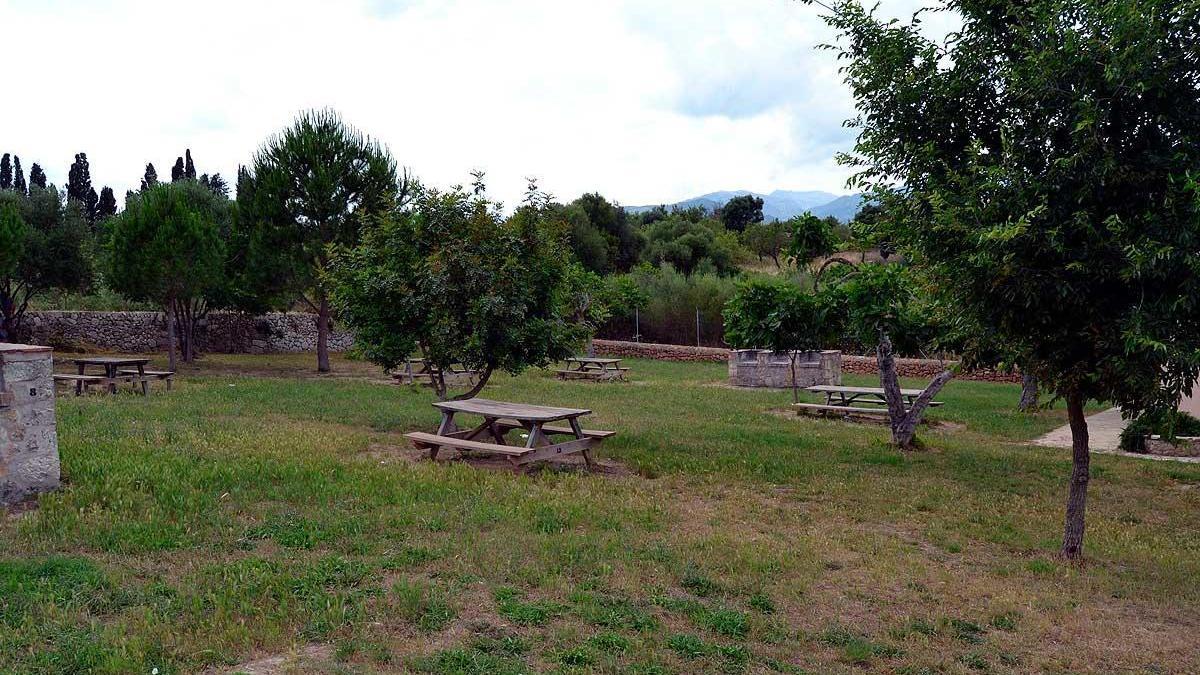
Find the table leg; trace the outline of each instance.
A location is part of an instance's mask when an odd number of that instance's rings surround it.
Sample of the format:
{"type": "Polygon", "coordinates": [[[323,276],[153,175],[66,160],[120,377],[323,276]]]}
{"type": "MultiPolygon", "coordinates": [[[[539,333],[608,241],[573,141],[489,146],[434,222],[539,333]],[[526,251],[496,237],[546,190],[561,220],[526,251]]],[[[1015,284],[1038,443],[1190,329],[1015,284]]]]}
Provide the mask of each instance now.
{"type": "Polygon", "coordinates": [[[106,365],[105,368],[106,375],[109,380],[108,388],[110,394],[114,395],[117,393],[116,382],[116,365],[106,365]]]}
{"type": "MultiPolygon", "coordinates": [[[[585,437],[578,419],[574,417],[570,419],[570,426],[577,439],[583,439],[585,437]]],[[[585,448],[581,452],[582,455],[585,461],[585,465],[589,471],[595,468],[593,461],[590,454],[590,450],[585,448]]]]}
{"type": "MultiPolygon", "coordinates": [[[[448,433],[452,433],[458,430],[454,420],[454,411],[442,410],[442,419],[437,432],[438,435],[445,435],[448,433]]],[[[439,450],[439,446],[430,446],[430,460],[436,459],[439,450]]]]}
{"type": "MultiPolygon", "coordinates": [[[[76,396],[82,395],[83,391],[83,381],[79,379],[76,383],[76,396]]],[[[78,370],[78,375],[83,375],[85,371],[85,364],[81,363],[77,364],[78,370]]]]}
{"type": "Polygon", "coordinates": [[[139,364],[138,367],[139,378],[141,379],[141,384],[143,396],[148,396],[148,389],[149,385],[144,373],[144,364],[139,364]]]}

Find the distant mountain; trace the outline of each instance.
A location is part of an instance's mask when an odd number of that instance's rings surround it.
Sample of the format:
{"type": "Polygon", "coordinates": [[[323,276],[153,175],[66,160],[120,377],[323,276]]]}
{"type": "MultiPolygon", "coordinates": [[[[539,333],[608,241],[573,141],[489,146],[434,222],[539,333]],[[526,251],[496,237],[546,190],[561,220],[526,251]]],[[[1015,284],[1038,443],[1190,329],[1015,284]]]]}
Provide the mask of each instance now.
{"type": "MultiPolygon", "coordinates": [[[[753,195],[762,198],[764,202],[763,211],[765,221],[786,220],[808,211],[820,217],[833,216],[843,222],[849,222],[861,207],[862,198],[859,194],[842,196],[822,191],[794,191],[776,190],[767,195],[744,190],[714,192],[671,204],[665,205],[669,210],[674,208],[683,209],[700,207],[708,211],[715,211],[736,196],[753,195]]],[[[631,213],[641,213],[657,207],[654,206],[632,206],[625,209],[631,213]]]]}

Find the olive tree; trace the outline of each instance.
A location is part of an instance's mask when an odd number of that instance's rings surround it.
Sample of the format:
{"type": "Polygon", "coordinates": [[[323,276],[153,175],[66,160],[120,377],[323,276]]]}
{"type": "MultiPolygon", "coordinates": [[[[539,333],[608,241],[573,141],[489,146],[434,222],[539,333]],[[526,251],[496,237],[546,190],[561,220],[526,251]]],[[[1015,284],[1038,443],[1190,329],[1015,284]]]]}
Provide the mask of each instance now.
{"type": "Polygon", "coordinates": [[[844,75],[856,99],[857,144],[842,160],[857,170],[855,183],[871,192],[889,214],[885,234],[973,324],[1004,342],[1006,351],[1049,392],[1066,401],[1073,446],[1061,556],[1082,558],[1090,466],[1085,404],[1090,400],[1116,403],[1129,415],[1176,401],[1194,385],[1200,368],[1200,184],[1200,3],[1174,0],[1113,0],[1091,3],[1058,0],[994,3],[942,0],[940,8],[958,13],[963,27],[942,43],[923,36],[916,22],[882,20],[853,0],[836,3],[825,19],[838,33],[844,75]]]}
{"type": "Polygon", "coordinates": [[[356,246],[364,221],[393,209],[404,188],[398,184],[396,163],[386,148],[349,125],[330,109],[303,112],[292,125],[266,141],[254,156],[250,169],[239,176],[239,215],[252,229],[251,248],[257,282],[263,290],[288,304],[298,296],[316,315],[318,372],[329,372],[328,336],[330,331],[331,309],[322,272],[328,267],[331,246],[356,246]]]}
{"type": "Polygon", "coordinates": [[[471,398],[479,392],[497,369],[515,374],[529,367],[540,367],[573,355],[588,335],[588,326],[576,320],[579,307],[568,283],[571,263],[564,230],[545,218],[545,206],[527,204],[505,219],[496,205],[482,197],[480,186],[474,192],[422,190],[411,208],[382,216],[364,231],[360,244],[336,251],[323,278],[341,320],[354,329],[357,343],[365,357],[389,370],[399,367],[418,350],[435,367],[434,388],[439,399],[450,396],[442,374],[458,363],[481,373],[473,387],[453,398],[471,398]]]}

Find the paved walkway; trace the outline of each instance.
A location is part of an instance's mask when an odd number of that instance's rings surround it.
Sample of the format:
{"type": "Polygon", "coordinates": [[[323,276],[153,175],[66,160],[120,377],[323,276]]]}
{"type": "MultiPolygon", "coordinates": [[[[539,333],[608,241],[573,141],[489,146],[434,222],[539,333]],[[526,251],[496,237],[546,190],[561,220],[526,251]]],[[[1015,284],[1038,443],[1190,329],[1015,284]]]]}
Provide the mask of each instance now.
{"type": "MultiPolygon", "coordinates": [[[[1200,457],[1173,457],[1126,452],[1119,450],[1120,435],[1127,423],[1122,417],[1119,408],[1112,408],[1087,417],[1089,433],[1089,448],[1093,453],[1112,454],[1142,459],[1184,462],[1185,463],[1200,463],[1200,457]]],[[[1058,448],[1072,448],[1072,443],[1070,425],[1064,425],[1033,441],[1033,445],[1058,448]]],[[[1190,407],[1200,413],[1200,398],[1194,397],[1181,403],[1181,409],[1186,410],[1190,407]]]]}

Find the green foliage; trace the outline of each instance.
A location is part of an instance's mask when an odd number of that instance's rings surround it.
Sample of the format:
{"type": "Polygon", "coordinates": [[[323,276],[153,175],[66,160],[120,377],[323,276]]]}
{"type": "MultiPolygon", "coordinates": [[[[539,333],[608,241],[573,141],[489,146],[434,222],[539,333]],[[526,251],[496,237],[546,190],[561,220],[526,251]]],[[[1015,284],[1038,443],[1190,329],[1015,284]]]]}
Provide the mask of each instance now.
{"type": "Polygon", "coordinates": [[[752,280],[741,285],[727,305],[724,313],[726,342],[736,348],[757,348],[775,351],[803,351],[820,349],[831,340],[825,320],[825,311],[818,297],[787,281],[769,280],[752,280]]]}
{"type": "Polygon", "coordinates": [[[598,193],[589,193],[580,197],[565,207],[551,207],[562,212],[562,216],[570,223],[569,238],[571,249],[585,268],[598,273],[624,272],[629,270],[639,262],[645,243],[642,233],[631,223],[625,210],[618,204],[610,202],[598,193]]]}
{"type": "Polygon", "coordinates": [[[841,3],[827,20],[846,39],[844,72],[857,100],[858,114],[851,124],[860,132],[853,154],[844,158],[888,214],[877,231],[926,269],[949,302],[1007,345],[1023,368],[1059,395],[1113,401],[1132,413],[1174,398],[1200,371],[1200,282],[1195,255],[1200,237],[1200,192],[1195,179],[1200,160],[1200,59],[1193,48],[1200,5],[1163,0],[1084,3],[1053,0],[1007,5],[1002,13],[988,6],[950,0],[940,4],[963,18],[962,32],[945,46],[924,38],[916,25],[880,21],[855,2],[841,3]]]}
{"type": "Polygon", "coordinates": [[[730,276],[738,273],[737,260],[739,246],[735,235],[721,226],[719,222],[710,220],[694,222],[676,214],[672,215],[651,225],[647,233],[648,243],[646,254],[647,261],[654,265],[669,264],[687,276],[697,272],[730,276]]]}
{"type": "Polygon", "coordinates": [[[1122,431],[1120,438],[1120,448],[1127,452],[1146,453],[1146,438],[1150,435],[1157,435],[1168,441],[1173,441],[1182,436],[1187,437],[1200,436],[1200,419],[1172,407],[1148,410],[1128,424],[1122,431]]]}
{"type": "Polygon", "coordinates": [[[641,266],[631,273],[613,278],[611,284],[626,289],[619,294],[632,300],[612,307],[612,317],[601,334],[627,339],[634,335],[634,307],[639,310],[641,338],[643,342],[657,342],[671,344],[696,344],[697,310],[700,314],[701,342],[706,345],[722,346],[723,328],[722,310],[736,291],[737,283],[734,278],[721,276],[711,273],[698,273],[687,277],[669,265],[659,267],[641,266]]]}
{"type": "Polygon", "coordinates": [[[790,239],[784,224],[779,221],[753,223],[747,227],[742,234],[742,243],[750,252],[758,256],[760,260],[764,257],[770,258],[775,264],[777,268],[782,267],[781,256],[790,239]]]}
{"type": "Polygon", "coordinates": [[[87,225],[78,204],[65,204],[55,189],[35,189],[27,195],[17,191],[0,191],[0,339],[18,332],[25,312],[34,296],[50,289],[79,290],[87,286],[92,279],[92,267],[85,253],[84,246],[87,234],[87,225]]]}
{"type": "Polygon", "coordinates": [[[808,212],[788,220],[783,229],[788,233],[787,256],[798,266],[806,265],[815,258],[829,255],[836,250],[839,242],[834,232],[833,224],[827,219],[819,218],[808,212]]]}
{"type": "Polygon", "coordinates": [[[720,219],[726,229],[735,232],[743,232],[751,224],[761,222],[764,216],[762,211],[764,203],[762,198],[751,195],[742,195],[730,199],[720,210],[720,219]]]}
{"type": "Polygon", "coordinates": [[[224,274],[225,245],[221,227],[229,218],[228,206],[194,181],[181,181],[173,184],[160,184],[132,197],[124,211],[109,222],[109,235],[106,265],[106,281],[116,290],[133,300],[155,302],[167,307],[173,302],[202,297],[221,283],[224,274]]]}
{"type": "Polygon", "coordinates": [[[897,352],[917,355],[934,344],[940,330],[928,302],[930,296],[922,290],[911,270],[901,265],[868,263],[855,268],[830,268],[836,278],[824,280],[821,291],[822,303],[826,310],[826,319],[840,330],[842,343],[853,346],[856,351],[875,349],[881,334],[889,335],[897,352]]]}
{"type": "Polygon", "coordinates": [[[341,319],[354,329],[364,356],[388,369],[396,368],[419,349],[426,359],[446,370],[456,362],[483,373],[483,382],[496,369],[516,374],[528,367],[539,367],[572,355],[588,334],[585,322],[573,321],[580,306],[571,296],[569,256],[565,255],[562,233],[545,220],[543,207],[524,206],[506,220],[487,199],[456,189],[448,192],[424,191],[418,196],[414,209],[383,218],[365,233],[361,244],[336,254],[326,278],[341,319]]]}

